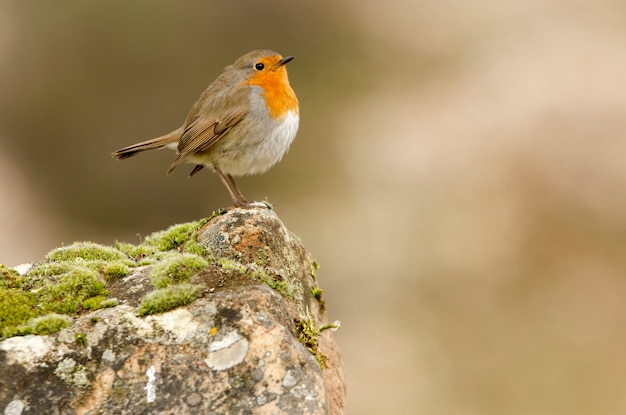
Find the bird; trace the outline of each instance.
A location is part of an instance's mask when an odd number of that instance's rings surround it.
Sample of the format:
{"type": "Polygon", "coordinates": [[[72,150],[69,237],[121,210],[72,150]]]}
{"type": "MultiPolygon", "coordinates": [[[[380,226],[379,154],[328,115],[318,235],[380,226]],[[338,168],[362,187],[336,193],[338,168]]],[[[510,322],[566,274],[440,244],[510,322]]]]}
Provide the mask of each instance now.
{"type": "Polygon", "coordinates": [[[299,102],[289,82],[286,65],[293,60],[293,56],[283,56],[271,50],[254,50],[243,55],[232,64],[225,67],[223,71],[206,89],[192,106],[182,126],[165,135],[125,147],[112,153],[113,158],[122,160],[148,150],[167,148],[176,150],[177,154],[167,171],[168,175],[183,162],[195,164],[188,177],[193,176],[205,167],[215,172],[227,190],[235,207],[248,207],[252,205],[244,196],[235,182],[234,177],[264,173],[281,160],[295,138],[299,127],[299,102]]]}

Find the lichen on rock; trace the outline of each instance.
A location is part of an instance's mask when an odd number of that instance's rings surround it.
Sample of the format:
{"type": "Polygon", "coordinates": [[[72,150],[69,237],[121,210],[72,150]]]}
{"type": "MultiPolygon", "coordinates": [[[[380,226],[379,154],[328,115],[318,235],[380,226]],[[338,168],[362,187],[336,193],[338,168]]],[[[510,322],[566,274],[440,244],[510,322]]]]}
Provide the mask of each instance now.
{"type": "Polygon", "coordinates": [[[177,413],[342,414],[345,396],[340,352],[328,331],[324,305],[312,262],[300,241],[287,230],[272,210],[261,208],[224,210],[200,221],[174,226],[149,236],[138,245],[119,242],[112,247],[84,241],[51,251],[46,258],[23,273],[0,265],[0,355],[0,371],[13,375],[0,377],[0,409],[22,408],[25,413],[37,413],[36,402],[47,402],[46,411],[64,413],[105,413],[128,414],[168,411],[177,413]]]}

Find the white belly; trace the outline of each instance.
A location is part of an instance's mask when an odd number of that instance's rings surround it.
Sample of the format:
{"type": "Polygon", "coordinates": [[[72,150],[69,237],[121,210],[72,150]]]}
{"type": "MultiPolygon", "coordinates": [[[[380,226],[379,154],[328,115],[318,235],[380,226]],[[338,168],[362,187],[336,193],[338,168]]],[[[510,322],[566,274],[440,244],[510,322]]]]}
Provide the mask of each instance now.
{"type": "Polygon", "coordinates": [[[234,128],[217,146],[212,155],[212,162],[225,174],[236,176],[251,175],[263,173],[280,161],[289,148],[297,133],[299,125],[299,114],[290,110],[282,120],[269,122],[257,123],[253,120],[243,121],[255,124],[253,128],[234,128]],[[255,130],[254,137],[243,132],[255,130]]]}

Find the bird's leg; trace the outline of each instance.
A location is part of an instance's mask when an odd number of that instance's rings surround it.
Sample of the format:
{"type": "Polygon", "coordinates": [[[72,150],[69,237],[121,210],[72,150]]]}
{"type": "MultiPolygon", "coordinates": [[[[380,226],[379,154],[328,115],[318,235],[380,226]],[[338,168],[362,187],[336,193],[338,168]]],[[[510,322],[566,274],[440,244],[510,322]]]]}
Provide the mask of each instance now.
{"type": "Polygon", "coordinates": [[[245,197],[239,189],[236,183],[231,175],[227,175],[227,177],[232,185],[239,198],[240,201],[244,202],[245,205],[249,205],[249,203],[245,197]]]}
{"type": "MultiPolygon", "coordinates": [[[[239,207],[243,207],[248,205],[248,203],[237,188],[236,185],[234,186],[238,193],[241,197],[241,199],[237,197],[231,188],[225,176],[217,166],[213,166],[218,176],[223,184],[226,188],[233,202],[234,206],[239,207]]],[[[228,175],[233,184],[232,177],[228,175]]]]}

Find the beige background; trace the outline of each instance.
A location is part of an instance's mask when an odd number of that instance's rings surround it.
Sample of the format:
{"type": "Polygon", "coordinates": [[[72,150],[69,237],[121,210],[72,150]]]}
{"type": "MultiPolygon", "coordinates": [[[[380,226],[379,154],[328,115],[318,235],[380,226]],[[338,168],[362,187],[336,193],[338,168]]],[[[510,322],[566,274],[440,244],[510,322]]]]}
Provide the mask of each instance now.
{"type": "Polygon", "coordinates": [[[251,49],[269,48],[298,57],[289,66],[291,82],[301,101],[301,129],[285,160],[265,175],[238,181],[248,197],[271,200],[286,225],[299,236],[321,264],[319,275],[332,320],[340,318],[344,327],[337,333],[346,361],[350,414],[571,414],[626,414],[626,3],[617,0],[431,1],[395,0],[385,2],[365,0],[301,2],[273,1],[6,1],[0,2],[0,263],[11,265],[40,259],[50,248],[77,240],[137,242],[144,235],[174,223],[201,218],[230,202],[218,179],[205,171],[188,181],[186,169],[164,176],[173,154],[165,151],[118,163],[110,158],[111,150],[170,131],[182,122],[192,102],[224,66],[251,49]]]}

